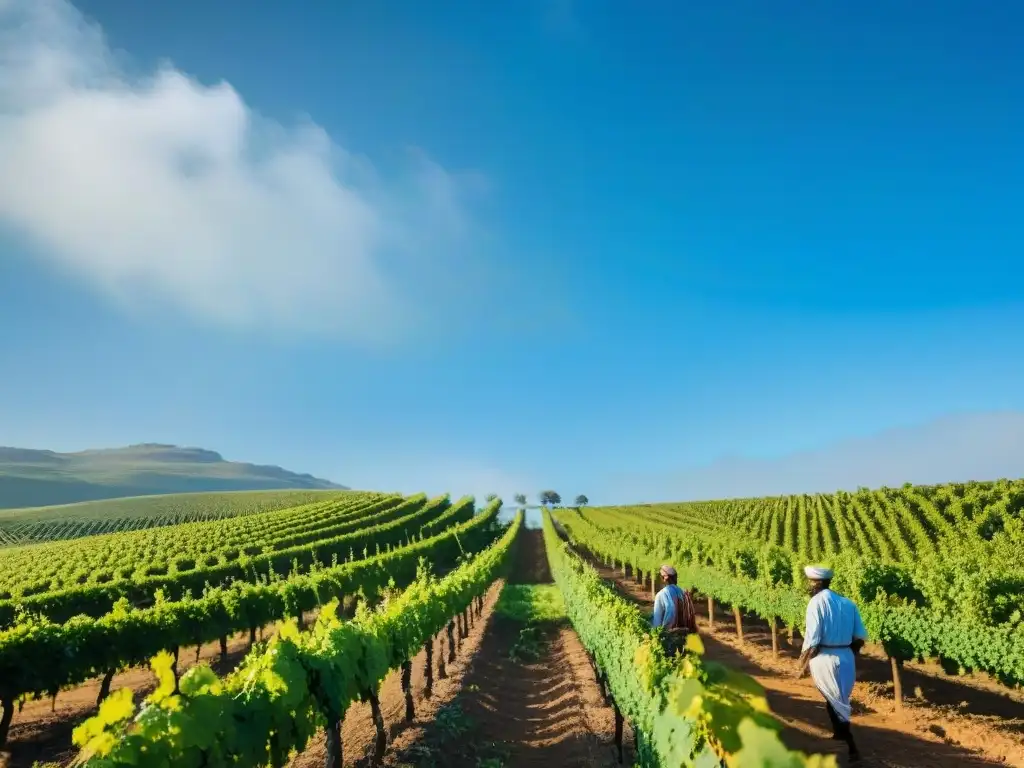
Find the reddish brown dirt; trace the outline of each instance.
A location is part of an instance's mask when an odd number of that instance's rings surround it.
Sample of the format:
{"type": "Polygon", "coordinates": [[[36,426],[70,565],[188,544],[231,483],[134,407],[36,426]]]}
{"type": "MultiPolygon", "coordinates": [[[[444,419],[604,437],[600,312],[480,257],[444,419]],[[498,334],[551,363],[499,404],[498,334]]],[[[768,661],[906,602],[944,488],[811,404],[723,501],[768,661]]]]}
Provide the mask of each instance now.
{"type": "MultiPolygon", "coordinates": [[[[72,742],[73,729],[95,713],[101,680],[97,678],[72,689],[59,693],[55,702],[48,699],[27,702],[20,712],[16,711],[5,750],[0,752],[0,765],[4,768],[30,768],[35,761],[70,764],[77,752],[72,742]]],[[[209,664],[219,675],[230,671],[243,659],[249,649],[248,632],[229,637],[227,662],[221,665],[219,642],[207,643],[200,648],[200,661],[209,664]]],[[[149,668],[132,668],[114,676],[110,691],[128,687],[135,693],[135,700],[139,701],[155,689],[156,679],[149,668]]],[[[195,647],[181,649],[179,659],[179,672],[183,673],[196,664],[195,647]]],[[[269,639],[275,630],[271,626],[262,630],[264,639],[269,639]]],[[[306,615],[307,622],[315,618],[314,612],[306,615]]]]}
{"type": "MultiPolygon", "coordinates": [[[[854,693],[854,734],[863,755],[859,766],[897,768],[952,768],[956,766],[1024,766],[1024,705],[1009,696],[976,688],[976,680],[964,685],[953,679],[943,679],[910,667],[902,675],[906,700],[902,712],[896,712],[888,664],[884,659],[867,657],[858,662],[858,679],[854,693]]],[[[807,752],[835,754],[845,766],[845,746],[829,739],[831,732],[823,700],[808,677],[794,679],[800,642],[798,638],[791,648],[780,631],[780,654],[773,657],[769,625],[751,615],[743,618],[744,643],[739,643],[732,611],[716,604],[714,630],[709,630],[706,598],[696,601],[707,657],[749,674],[765,688],[773,711],[785,725],[782,737],[787,746],[807,752]]],[[[591,559],[603,577],[613,581],[619,590],[648,612],[652,610],[650,589],[591,559]]]]}
{"type": "MultiPolygon", "coordinates": [[[[478,651],[472,657],[461,681],[461,688],[441,714],[415,732],[389,759],[389,766],[430,765],[439,768],[477,768],[491,760],[503,766],[617,766],[613,744],[614,720],[612,710],[603,704],[586,654],[575,632],[564,622],[543,627],[536,661],[513,661],[509,656],[523,625],[503,616],[491,616],[478,651]]],[[[527,583],[551,583],[540,531],[523,531],[511,572],[514,580],[527,583]]],[[[627,727],[624,757],[627,765],[632,764],[632,745],[627,727]]]]}
{"type": "MultiPolygon", "coordinates": [[[[415,718],[412,723],[405,722],[405,700],[401,685],[400,672],[394,671],[388,675],[381,687],[379,698],[388,738],[386,759],[413,741],[426,723],[434,719],[439,709],[454,698],[460,687],[469,663],[477,652],[484,634],[486,623],[497,601],[501,586],[500,582],[487,593],[484,603],[483,618],[475,617],[467,638],[460,639],[456,630],[456,661],[446,665],[448,678],[440,681],[437,675],[438,660],[443,648],[447,660],[447,638],[444,632],[435,637],[433,647],[434,671],[433,694],[429,700],[424,695],[426,653],[422,650],[414,659],[411,680],[414,693],[415,718]]],[[[342,729],[342,744],[345,765],[368,765],[376,737],[369,704],[360,702],[352,705],[346,714],[342,729]]],[[[326,750],[324,736],[320,732],[306,749],[292,760],[288,768],[320,768],[325,764],[326,750]]]]}

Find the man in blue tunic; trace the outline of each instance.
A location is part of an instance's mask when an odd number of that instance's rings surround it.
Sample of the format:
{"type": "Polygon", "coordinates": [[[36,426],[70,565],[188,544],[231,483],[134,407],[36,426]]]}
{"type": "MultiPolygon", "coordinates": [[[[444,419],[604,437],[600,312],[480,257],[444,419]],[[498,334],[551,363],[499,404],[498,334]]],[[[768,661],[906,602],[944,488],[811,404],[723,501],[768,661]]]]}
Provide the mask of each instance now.
{"type": "Polygon", "coordinates": [[[674,567],[666,564],[661,566],[660,575],[666,586],[658,592],[655,599],[652,620],[652,628],[662,628],[661,641],[667,655],[672,657],[684,647],[687,635],[697,632],[696,615],[691,597],[687,591],[677,585],[678,576],[674,567]]]}
{"type": "Polygon", "coordinates": [[[809,667],[815,685],[825,698],[828,714],[833,726],[833,738],[847,743],[851,760],[859,759],[859,753],[852,736],[850,722],[852,711],[850,702],[855,680],[855,658],[868,636],[856,605],[849,599],[833,592],[830,588],[833,570],[817,566],[806,566],[805,572],[810,584],[811,599],[806,610],[804,639],[797,677],[802,677],[809,667]]]}

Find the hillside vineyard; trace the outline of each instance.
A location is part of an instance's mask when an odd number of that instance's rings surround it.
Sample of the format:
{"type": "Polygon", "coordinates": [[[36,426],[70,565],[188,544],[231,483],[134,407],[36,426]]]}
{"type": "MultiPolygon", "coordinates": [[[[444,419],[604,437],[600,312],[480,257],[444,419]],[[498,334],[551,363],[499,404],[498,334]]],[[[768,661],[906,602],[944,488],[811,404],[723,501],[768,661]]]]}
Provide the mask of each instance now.
{"type": "MultiPolygon", "coordinates": [[[[614,713],[614,747],[621,755],[628,723],[635,763],[646,768],[713,766],[837,768],[833,754],[806,754],[792,748],[759,682],[707,652],[703,637],[722,645],[710,625],[688,639],[679,657],[668,657],[639,599],[654,593],[661,563],[674,563],[681,584],[707,602],[711,621],[715,602],[732,607],[740,633],[741,613],[762,617],[771,627],[773,645],[779,630],[801,631],[807,602],[801,569],[811,559],[835,566],[835,588],[857,599],[871,638],[890,656],[896,677],[904,659],[939,658],[949,671],[982,670],[1011,685],[1024,681],[1024,641],[1019,614],[1020,565],[1009,553],[1021,543],[1020,484],[1002,482],[838,494],[696,503],[542,510],[542,531],[526,531],[521,510],[510,523],[499,522],[500,498],[478,510],[474,498],[346,492],[294,506],[216,520],[0,549],[0,750],[20,704],[98,685],[95,705],[74,724],[74,763],[92,767],[284,766],[319,738],[326,768],[341,768],[345,714],[358,703],[369,703],[374,734],[368,758],[377,765],[389,747],[383,682],[400,671],[406,724],[416,718],[413,664],[421,665],[427,699],[435,677],[447,677],[475,620],[484,624],[505,579],[547,579],[560,594],[566,620],[593,669],[591,680],[614,713]],[[129,687],[112,684],[119,672],[150,666],[159,684],[140,702],[129,687]],[[195,664],[182,672],[181,651],[195,648],[195,664]],[[516,552],[534,552],[541,560],[525,560],[516,552]]],[[[519,674],[504,651],[497,676],[519,674]]]]}
{"type": "Polygon", "coordinates": [[[680,582],[722,602],[737,605],[771,623],[801,629],[804,616],[803,565],[823,561],[835,567],[835,588],[858,601],[870,634],[879,641],[897,666],[903,660],[937,658],[951,671],[982,670],[1013,686],[1024,682],[1024,626],[1021,621],[1024,592],[1024,522],[1021,517],[1024,483],[1002,481],[918,488],[715,502],[653,505],[560,511],[556,518],[575,542],[608,564],[638,572],[650,581],[662,562],[672,561],[680,571],[680,582]]]}
{"type": "MultiPolygon", "coordinates": [[[[343,751],[341,723],[354,702],[370,702],[377,731],[372,762],[378,763],[388,744],[380,703],[381,687],[390,670],[401,670],[407,721],[415,716],[410,673],[413,659],[427,648],[424,673],[429,691],[435,664],[439,675],[455,659],[474,619],[482,617],[485,593],[507,573],[524,524],[521,511],[510,524],[499,524],[500,499],[477,511],[473,500],[364,494],[283,511],[159,532],[120,535],[121,546],[105,538],[67,544],[66,566],[48,568],[51,590],[17,600],[10,626],[0,634],[0,695],[4,708],[4,734],[17,701],[59,692],[98,675],[103,677],[98,713],[76,728],[77,760],[91,767],[283,766],[319,732],[323,734],[327,768],[341,768],[343,751]],[[246,558],[245,567],[222,582],[171,599],[158,587],[150,604],[131,604],[128,585],[151,584],[145,561],[156,554],[184,579],[194,568],[177,569],[181,559],[218,556],[210,571],[246,558]],[[114,569],[124,592],[110,609],[59,621],[23,607],[43,593],[49,602],[35,604],[57,614],[68,604],[96,608],[102,600],[82,601],[74,576],[94,560],[114,569]],[[227,636],[238,631],[249,631],[252,649],[238,667],[220,677],[202,663],[178,675],[179,650],[227,636]],[[127,687],[111,691],[110,679],[118,669],[150,663],[160,684],[139,708],[127,687]],[[283,551],[292,556],[293,568],[263,571],[249,564],[283,551]],[[268,643],[255,643],[256,628],[277,622],[278,631],[268,643]],[[432,652],[439,637],[442,651],[436,664],[432,652]],[[243,537],[255,542],[235,555],[243,537]],[[310,627],[304,618],[311,610],[319,614],[310,627]],[[361,549],[350,547],[352,535],[360,535],[361,549]]],[[[683,659],[670,661],[635,605],[621,598],[559,537],[545,512],[543,546],[574,626],[606,686],[620,725],[628,718],[636,734],[638,763],[644,767],[719,762],[742,752],[744,765],[765,766],[781,758],[790,766],[828,767],[834,763],[787,750],[778,739],[778,727],[752,680],[701,659],[701,643],[690,642],[683,659]],[[713,702],[715,718],[702,711],[701,700],[713,702]]],[[[8,574],[12,589],[20,583],[8,574]]]]}
{"type": "Polygon", "coordinates": [[[346,491],[286,490],[276,491],[186,493],[89,501],[50,507],[0,510],[0,547],[70,539],[241,516],[295,507],[342,497],[346,491]]]}
{"type": "MultiPolygon", "coordinates": [[[[491,542],[496,534],[496,504],[476,516],[471,497],[451,505],[446,495],[428,503],[422,495],[405,500],[394,498],[389,508],[413,512],[383,523],[368,515],[358,535],[364,543],[357,556],[345,546],[343,559],[322,542],[307,543],[302,551],[307,567],[267,572],[244,567],[222,584],[170,598],[160,591],[150,605],[131,605],[126,597],[117,598],[107,611],[100,611],[101,599],[81,603],[95,609],[93,615],[80,611],[67,620],[25,611],[24,604],[11,605],[11,625],[0,633],[0,700],[11,702],[27,694],[55,694],[61,687],[78,683],[97,675],[111,675],[119,668],[146,663],[157,652],[224,638],[233,632],[252,631],[269,623],[315,609],[330,599],[358,594],[376,594],[390,582],[407,583],[414,577],[421,557],[428,557],[438,570],[450,569],[462,552],[478,550],[491,542]],[[370,545],[384,530],[388,545],[370,545]]],[[[80,595],[55,592],[46,607],[62,606],[64,614],[80,595]]],[[[299,561],[295,546],[289,546],[289,561],[299,561]]],[[[125,578],[123,589],[129,592],[132,581],[125,578]]],[[[329,541],[351,541],[341,535],[329,541]]]]}

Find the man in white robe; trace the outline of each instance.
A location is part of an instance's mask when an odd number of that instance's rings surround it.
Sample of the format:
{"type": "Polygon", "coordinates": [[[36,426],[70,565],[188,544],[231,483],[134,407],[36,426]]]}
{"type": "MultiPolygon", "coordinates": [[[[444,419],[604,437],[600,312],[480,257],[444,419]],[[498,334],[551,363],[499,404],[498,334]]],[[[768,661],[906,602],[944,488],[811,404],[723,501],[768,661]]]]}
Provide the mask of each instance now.
{"type": "Polygon", "coordinates": [[[826,700],[826,707],[834,729],[833,738],[847,742],[851,759],[859,759],[859,754],[851,733],[850,721],[852,712],[850,702],[855,680],[855,658],[868,636],[858,610],[854,602],[832,591],[830,585],[833,574],[831,569],[808,565],[804,571],[810,583],[811,598],[806,611],[804,637],[798,677],[802,677],[809,666],[813,681],[826,700]]]}

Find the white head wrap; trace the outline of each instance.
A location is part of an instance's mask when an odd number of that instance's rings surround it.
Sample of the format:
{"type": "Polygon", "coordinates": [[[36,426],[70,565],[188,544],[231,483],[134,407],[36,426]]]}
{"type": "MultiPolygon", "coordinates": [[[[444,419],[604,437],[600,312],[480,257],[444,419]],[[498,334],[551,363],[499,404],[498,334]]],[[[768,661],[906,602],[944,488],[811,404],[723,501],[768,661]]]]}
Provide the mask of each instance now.
{"type": "Polygon", "coordinates": [[[833,570],[829,568],[820,566],[815,566],[807,565],[804,570],[806,576],[812,580],[830,580],[833,576],[833,570]]]}
{"type": "Polygon", "coordinates": [[[669,565],[662,565],[660,570],[663,575],[671,577],[677,575],[676,569],[669,565]]]}

